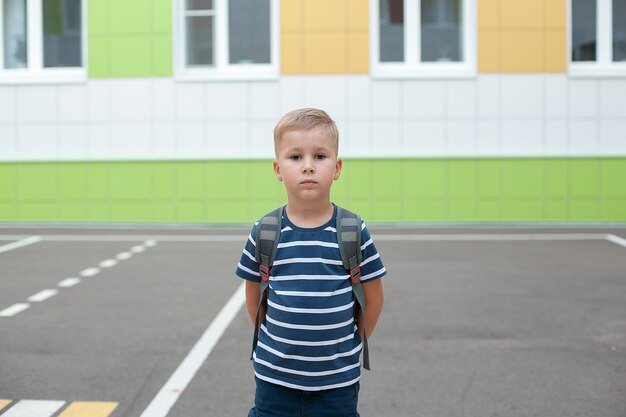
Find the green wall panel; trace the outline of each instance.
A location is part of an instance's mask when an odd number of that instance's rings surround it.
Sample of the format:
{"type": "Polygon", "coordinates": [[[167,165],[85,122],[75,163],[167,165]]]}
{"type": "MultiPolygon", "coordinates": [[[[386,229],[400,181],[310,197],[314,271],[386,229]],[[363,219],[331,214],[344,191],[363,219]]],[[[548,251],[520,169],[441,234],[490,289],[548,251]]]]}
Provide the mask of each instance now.
{"type": "Polygon", "coordinates": [[[89,2],[88,13],[89,23],[88,28],[89,78],[158,77],[172,76],[172,7],[170,1],[162,0],[93,0],[89,2]]]}
{"type": "MultiPolygon", "coordinates": [[[[560,222],[565,221],[626,222],[626,158],[534,159],[479,159],[405,159],[345,160],[341,177],[333,187],[332,198],[335,202],[357,211],[369,222],[560,222]]],[[[271,161],[204,161],[9,163],[0,163],[0,222],[133,222],[202,223],[249,223],[286,200],[283,186],[274,176],[271,161]]]]}

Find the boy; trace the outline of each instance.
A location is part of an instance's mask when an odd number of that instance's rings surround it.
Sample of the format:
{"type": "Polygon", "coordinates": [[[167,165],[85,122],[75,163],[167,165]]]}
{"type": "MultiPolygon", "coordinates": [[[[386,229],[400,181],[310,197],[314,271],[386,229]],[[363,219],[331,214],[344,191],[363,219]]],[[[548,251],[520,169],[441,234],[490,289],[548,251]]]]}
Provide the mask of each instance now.
{"type": "MultiPolygon", "coordinates": [[[[280,238],[270,276],[267,297],[259,312],[259,337],[253,356],[256,385],[255,404],[248,416],[358,416],[357,409],[363,329],[367,331],[367,338],[372,333],[383,307],[383,292],[381,278],[386,271],[365,225],[361,224],[362,232],[360,245],[363,256],[361,267],[366,317],[359,316],[355,319],[354,300],[348,272],[344,269],[337,240],[336,207],[330,201],[331,185],[341,174],[342,160],[338,158],[338,132],[334,121],[321,109],[305,108],[290,112],[281,118],[274,130],[275,159],[273,165],[276,178],[284,183],[287,194],[287,203],[283,212],[280,238]]],[[[259,263],[255,259],[255,231],[257,223],[247,241],[235,274],[246,280],[246,308],[254,324],[260,295],[259,263]]]]}

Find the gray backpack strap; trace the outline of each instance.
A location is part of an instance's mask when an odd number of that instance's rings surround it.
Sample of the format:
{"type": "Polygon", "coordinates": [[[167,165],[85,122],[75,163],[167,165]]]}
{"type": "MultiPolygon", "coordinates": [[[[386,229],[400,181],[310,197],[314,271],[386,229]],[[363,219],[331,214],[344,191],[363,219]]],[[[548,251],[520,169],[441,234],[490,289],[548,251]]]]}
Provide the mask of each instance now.
{"type": "Polygon", "coordinates": [[[370,371],[369,352],[365,324],[365,317],[366,311],[365,298],[361,282],[361,274],[360,265],[362,261],[361,242],[362,219],[358,215],[347,210],[337,206],[337,212],[336,223],[338,244],[344,268],[349,271],[350,278],[352,285],[352,290],[358,306],[363,316],[363,367],[370,371]]]}
{"type": "Polygon", "coordinates": [[[284,207],[280,207],[267,214],[260,219],[257,226],[255,234],[255,258],[259,265],[259,272],[261,276],[259,299],[255,320],[255,326],[252,347],[251,360],[257,345],[259,329],[259,315],[260,309],[264,302],[269,286],[270,270],[275,258],[277,246],[279,241],[282,224],[282,219],[284,207]]]}

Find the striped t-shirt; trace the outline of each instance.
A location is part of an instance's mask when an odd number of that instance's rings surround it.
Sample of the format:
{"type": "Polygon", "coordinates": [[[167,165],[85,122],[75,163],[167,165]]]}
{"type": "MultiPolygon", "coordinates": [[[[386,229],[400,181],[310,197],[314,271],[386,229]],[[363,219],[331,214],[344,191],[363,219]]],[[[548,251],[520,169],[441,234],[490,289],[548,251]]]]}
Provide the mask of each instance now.
{"type": "MultiPolygon", "coordinates": [[[[255,375],[261,380],[295,389],[314,391],[349,386],[360,379],[360,355],[362,346],[354,315],[355,302],[348,273],[343,267],[337,241],[336,220],[336,207],[331,221],[317,228],[300,228],[289,221],[287,214],[283,211],[282,229],[274,263],[271,269],[266,315],[262,323],[257,347],[253,356],[255,375]]],[[[368,231],[363,222],[361,246],[363,260],[361,264],[362,282],[372,281],[385,275],[386,271],[368,231]]],[[[259,266],[255,259],[255,232],[258,222],[253,228],[244,248],[236,273],[240,278],[260,282],[259,266]]]]}

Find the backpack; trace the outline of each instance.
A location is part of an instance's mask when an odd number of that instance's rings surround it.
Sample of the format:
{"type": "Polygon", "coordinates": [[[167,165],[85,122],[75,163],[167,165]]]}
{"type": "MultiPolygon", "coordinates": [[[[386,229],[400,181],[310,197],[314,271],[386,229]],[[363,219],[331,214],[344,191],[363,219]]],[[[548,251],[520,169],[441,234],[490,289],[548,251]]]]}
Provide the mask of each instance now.
{"type": "MultiPolygon", "coordinates": [[[[365,330],[365,299],[361,282],[361,274],[360,265],[362,261],[361,244],[361,226],[362,222],[360,216],[336,205],[337,210],[336,219],[336,224],[338,244],[344,268],[348,271],[352,286],[352,291],[356,300],[355,309],[355,318],[360,310],[363,315],[363,368],[370,370],[368,343],[365,330]]],[[[265,300],[269,287],[270,269],[273,264],[280,238],[282,219],[284,207],[279,207],[261,218],[258,223],[255,235],[256,246],[255,251],[255,257],[259,265],[259,272],[261,276],[259,301],[256,314],[251,359],[257,345],[259,328],[259,311],[265,300]]]]}

